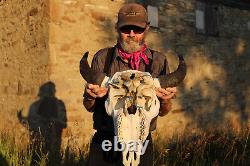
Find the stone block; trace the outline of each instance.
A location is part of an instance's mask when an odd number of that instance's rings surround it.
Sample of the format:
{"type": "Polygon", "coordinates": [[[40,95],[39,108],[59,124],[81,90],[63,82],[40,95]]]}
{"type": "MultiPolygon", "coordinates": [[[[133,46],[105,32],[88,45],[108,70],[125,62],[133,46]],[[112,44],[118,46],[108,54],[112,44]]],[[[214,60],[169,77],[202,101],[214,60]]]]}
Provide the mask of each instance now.
{"type": "Polygon", "coordinates": [[[63,6],[60,0],[54,0],[50,1],[50,19],[52,22],[56,22],[57,23],[61,21],[61,18],[63,14],[64,10],[63,6]]]}

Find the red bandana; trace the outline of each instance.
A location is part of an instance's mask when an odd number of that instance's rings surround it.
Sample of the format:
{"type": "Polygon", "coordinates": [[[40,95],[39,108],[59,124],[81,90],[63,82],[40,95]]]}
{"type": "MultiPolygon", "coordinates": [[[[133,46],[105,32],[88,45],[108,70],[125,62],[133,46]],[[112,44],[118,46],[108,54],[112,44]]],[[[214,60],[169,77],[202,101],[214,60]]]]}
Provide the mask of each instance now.
{"type": "Polygon", "coordinates": [[[144,53],[147,48],[146,44],[144,44],[141,49],[142,50],[136,51],[138,52],[129,53],[125,52],[122,48],[120,43],[118,41],[118,52],[121,57],[126,60],[128,60],[133,70],[138,70],[140,61],[140,59],[143,59],[145,63],[145,64],[149,64],[149,62],[148,57],[144,54],[146,53],[144,53]]]}

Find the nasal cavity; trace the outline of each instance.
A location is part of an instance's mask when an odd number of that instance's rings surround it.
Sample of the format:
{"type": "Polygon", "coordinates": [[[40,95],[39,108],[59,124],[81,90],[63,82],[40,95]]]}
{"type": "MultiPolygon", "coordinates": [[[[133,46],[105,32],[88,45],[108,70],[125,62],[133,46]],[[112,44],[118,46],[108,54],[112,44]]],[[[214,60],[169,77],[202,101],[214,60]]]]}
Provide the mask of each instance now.
{"type": "Polygon", "coordinates": [[[136,109],[137,109],[135,105],[134,104],[132,105],[131,106],[127,108],[129,114],[135,114],[136,113],[136,109]]]}

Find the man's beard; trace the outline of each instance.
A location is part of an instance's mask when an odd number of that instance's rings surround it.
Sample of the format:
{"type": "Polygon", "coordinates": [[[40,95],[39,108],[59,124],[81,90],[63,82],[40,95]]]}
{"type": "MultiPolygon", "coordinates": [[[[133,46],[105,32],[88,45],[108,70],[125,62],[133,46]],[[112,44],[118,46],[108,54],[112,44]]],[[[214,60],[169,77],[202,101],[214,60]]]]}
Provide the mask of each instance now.
{"type": "Polygon", "coordinates": [[[126,40],[120,40],[120,43],[122,48],[125,52],[130,53],[136,52],[140,50],[141,50],[141,48],[145,42],[144,41],[144,37],[141,41],[137,41],[133,38],[129,38],[126,40]]]}

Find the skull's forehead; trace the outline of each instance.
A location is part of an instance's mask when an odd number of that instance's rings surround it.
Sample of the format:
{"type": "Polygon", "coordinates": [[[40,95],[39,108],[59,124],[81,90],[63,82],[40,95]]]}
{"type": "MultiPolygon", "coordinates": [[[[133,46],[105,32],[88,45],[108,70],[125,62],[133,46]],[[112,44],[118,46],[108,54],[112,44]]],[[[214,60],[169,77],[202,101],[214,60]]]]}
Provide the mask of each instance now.
{"type": "Polygon", "coordinates": [[[155,92],[155,87],[152,85],[140,85],[137,89],[137,96],[151,97],[155,92]]]}
{"type": "Polygon", "coordinates": [[[126,70],[128,71],[118,72],[112,77],[112,78],[110,82],[111,85],[114,85],[113,88],[120,89],[129,89],[127,90],[135,89],[137,88],[142,89],[142,85],[149,86],[153,86],[154,84],[154,83],[153,79],[149,73],[145,72],[138,71],[132,70],[126,70]]]}

